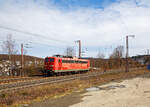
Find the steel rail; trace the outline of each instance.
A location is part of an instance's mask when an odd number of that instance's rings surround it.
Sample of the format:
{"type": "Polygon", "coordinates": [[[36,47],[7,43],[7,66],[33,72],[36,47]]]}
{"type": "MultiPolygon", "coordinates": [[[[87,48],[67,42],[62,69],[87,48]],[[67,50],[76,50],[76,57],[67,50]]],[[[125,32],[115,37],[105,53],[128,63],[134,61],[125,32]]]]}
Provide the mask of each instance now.
{"type": "MultiPolygon", "coordinates": [[[[59,78],[55,79],[49,79],[46,81],[38,81],[34,82],[36,81],[28,83],[26,82],[22,84],[8,84],[4,86],[0,86],[0,92],[8,91],[13,90],[25,88],[36,86],[44,85],[48,84],[57,83],[68,81],[73,80],[84,78],[85,78],[93,76],[98,76],[98,74],[98,73],[93,74],[89,75],[75,76],[74,77],[72,76],[67,78],[63,78],[59,79],[61,78],[57,79],[59,78]]],[[[104,73],[100,73],[99,75],[102,75],[104,73]]]]}
{"type": "MultiPolygon", "coordinates": [[[[109,74],[114,73],[125,72],[121,70],[118,71],[114,70],[115,71],[101,72],[92,72],[84,74],[79,74],[67,76],[55,77],[54,77],[43,79],[28,81],[15,83],[9,84],[1,84],[0,87],[0,92],[8,91],[13,90],[20,89],[24,88],[37,86],[42,85],[50,84],[54,83],[58,83],[72,80],[81,79],[92,77],[99,76],[105,74],[109,74]]],[[[131,70],[131,71],[140,70],[138,69],[133,70],[135,69],[131,70]]],[[[145,68],[140,68],[143,69],[145,68]]]]}
{"type": "Polygon", "coordinates": [[[40,77],[19,77],[21,78],[16,78],[4,79],[0,79],[0,83],[6,83],[16,81],[20,81],[32,79],[36,79],[40,77]]]}
{"type": "MultiPolygon", "coordinates": [[[[9,83],[9,82],[14,82],[14,81],[17,81],[18,82],[18,81],[24,81],[24,80],[34,80],[34,79],[41,79],[42,77],[40,78],[40,77],[17,77],[17,78],[10,78],[10,79],[0,79],[0,85],[1,83],[9,83]]],[[[138,69],[137,68],[131,68],[130,72],[132,70],[138,69]]],[[[97,72],[101,70],[96,70],[94,72],[97,72]]],[[[114,70],[109,70],[108,72],[110,72],[110,71],[114,71],[114,70]]],[[[122,71],[126,69],[120,69],[120,70],[122,70],[122,71]]],[[[117,69],[118,71],[119,69],[117,69]]],[[[139,69],[139,68],[138,68],[139,69]]]]}

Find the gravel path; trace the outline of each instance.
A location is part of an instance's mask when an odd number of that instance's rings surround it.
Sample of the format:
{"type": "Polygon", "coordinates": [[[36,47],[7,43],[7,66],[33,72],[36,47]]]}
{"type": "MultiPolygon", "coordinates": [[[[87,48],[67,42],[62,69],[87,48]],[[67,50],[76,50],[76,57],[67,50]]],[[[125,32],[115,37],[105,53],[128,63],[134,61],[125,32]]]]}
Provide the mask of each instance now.
{"type": "Polygon", "coordinates": [[[101,90],[86,92],[79,92],[81,93],[76,92],[70,95],[56,99],[50,100],[46,100],[42,102],[36,102],[32,103],[29,107],[150,107],[150,78],[133,78],[135,79],[125,80],[122,82],[114,82],[104,85],[97,87],[101,90]]]}
{"type": "Polygon", "coordinates": [[[82,99],[83,101],[79,103],[75,104],[69,107],[150,107],[150,78],[136,78],[131,80],[126,80],[120,83],[111,83],[106,85],[100,86],[100,89],[102,89],[98,91],[88,92],[82,95],[85,96],[85,95],[88,97],[83,97],[82,99]]]}

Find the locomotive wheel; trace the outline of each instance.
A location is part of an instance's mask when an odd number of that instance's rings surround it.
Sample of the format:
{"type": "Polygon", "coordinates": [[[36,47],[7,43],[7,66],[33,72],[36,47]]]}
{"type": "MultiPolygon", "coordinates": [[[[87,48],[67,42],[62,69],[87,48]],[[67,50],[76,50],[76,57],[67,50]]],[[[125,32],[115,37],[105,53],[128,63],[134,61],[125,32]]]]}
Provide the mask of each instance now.
{"type": "Polygon", "coordinates": [[[47,76],[53,76],[55,74],[52,72],[47,72],[47,76]]]}

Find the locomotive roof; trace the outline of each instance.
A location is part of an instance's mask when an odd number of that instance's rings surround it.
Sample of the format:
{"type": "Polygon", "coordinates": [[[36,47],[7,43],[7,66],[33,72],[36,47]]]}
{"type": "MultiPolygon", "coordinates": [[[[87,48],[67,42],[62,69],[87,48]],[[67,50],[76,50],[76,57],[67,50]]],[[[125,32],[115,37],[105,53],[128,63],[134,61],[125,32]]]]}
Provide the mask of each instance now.
{"type": "Polygon", "coordinates": [[[73,60],[78,60],[87,61],[89,59],[82,59],[75,57],[57,57],[53,56],[51,57],[45,57],[48,58],[58,58],[70,60],[72,59],[73,60]]]}

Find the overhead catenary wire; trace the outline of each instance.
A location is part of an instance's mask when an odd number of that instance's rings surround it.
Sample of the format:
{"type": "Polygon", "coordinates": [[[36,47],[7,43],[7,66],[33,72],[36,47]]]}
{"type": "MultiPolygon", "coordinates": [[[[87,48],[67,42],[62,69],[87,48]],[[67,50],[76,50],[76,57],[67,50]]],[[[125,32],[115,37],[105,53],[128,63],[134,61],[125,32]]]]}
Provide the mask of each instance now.
{"type": "MultiPolygon", "coordinates": [[[[20,43],[15,43],[18,44],[19,47],[19,44],[23,43],[24,44],[28,44],[28,42],[31,48],[32,46],[32,49],[36,47],[34,46],[38,47],[40,47],[36,45],[38,45],[46,47],[44,46],[48,47],[45,49],[49,49],[48,50],[53,48],[57,49],[55,48],[60,49],[60,47],[60,46],[55,45],[49,44],[46,42],[45,42],[31,41],[31,40],[27,42],[26,42],[23,40],[19,40],[20,43]]],[[[65,50],[67,46],[66,44],[64,48],[64,46],[61,46],[61,49],[64,49],[65,50]]],[[[2,40],[0,40],[0,43],[4,41],[2,40]]]]}
{"type": "MultiPolygon", "coordinates": [[[[16,29],[8,27],[2,26],[0,24],[0,28],[3,29],[16,32],[21,33],[26,35],[30,35],[35,37],[37,38],[35,39],[40,38],[38,41],[32,40],[33,39],[28,40],[28,42],[24,40],[18,40],[20,41],[16,40],[16,41],[22,43],[29,43],[30,42],[32,44],[37,44],[41,46],[41,45],[46,46],[50,48],[56,48],[54,49],[59,48],[60,50],[60,47],[56,46],[58,45],[54,45],[48,44],[52,41],[55,41],[57,43],[61,43],[61,48],[62,49],[67,49],[65,48],[66,47],[68,46],[69,45],[73,45],[73,42],[69,41],[67,41],[51,38],[53,37],[47,37],[44,35],[33,33],[29,32],[16,29]],[[63,43],[65,46],[65,47],[64,47],[62,45],[63,43]],[[45,40],[42,42],[41,39],[45,40]]],[[[0,42],[3,42],[3,40],[0,40],[0,42]]],[[[34,49],[36,45],[32,47],[33,48],[34,47],[34,49]]]]}
{"type": "Polygon", "coordinates": [[[60,42],[66,44],[71,43],[71,42],[63,40],[56,39],[51,37],[47,38],[46,36],[39,34],[29,32],[16,29],[4,26],[1,26],[0,24],[0,28],[3,29],[17,32],[25,34],[35,36],[33,37],[37,37],[37,36],[41,38],[42,39],[48,40],[49,41],[53,41],[60,42]]]}

